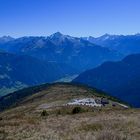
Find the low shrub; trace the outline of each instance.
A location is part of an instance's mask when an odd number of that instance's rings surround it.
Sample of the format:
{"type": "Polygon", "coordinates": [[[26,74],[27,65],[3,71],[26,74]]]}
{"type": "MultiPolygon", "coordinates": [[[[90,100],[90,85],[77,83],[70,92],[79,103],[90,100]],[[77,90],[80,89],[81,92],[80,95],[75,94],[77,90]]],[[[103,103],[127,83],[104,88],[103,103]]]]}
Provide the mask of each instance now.
{"type": "Polygon", "coordinates": [[[59,109],[57,112],[57,115],[60,115],[61,113],[61,111],[59,109]]]}
{"type": "Polygon", "coordinates": [[[47,111],[45,110],[44,110],[41,112],[41,116],[48,116],[49,115],[47,111]]]}
{"type": "Polygon", "coordinates": [[[83,112],[83,109],[80,107],[75,107],[74,109],[73,107],[72,114],[75,114],[83,112]]]}

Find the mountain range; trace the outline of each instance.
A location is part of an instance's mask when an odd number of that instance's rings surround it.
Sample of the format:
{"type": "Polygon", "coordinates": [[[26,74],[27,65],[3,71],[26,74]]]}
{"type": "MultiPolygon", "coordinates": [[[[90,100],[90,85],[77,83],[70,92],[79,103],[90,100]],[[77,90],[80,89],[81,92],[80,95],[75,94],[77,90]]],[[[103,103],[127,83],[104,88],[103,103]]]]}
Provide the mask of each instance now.
{"type": "Polygon", "coordinates": [[[102,64],[102,65],[98,67],[84,72],[77,77],[73,82],[76,82],[88,85],[102,90],[106,92],[110,95],[114,96],[130,104],[135,107],[140,107],[140,101],[139,103],[140,97],[140,60],[140,54],[134,54],[128,56],[121,61],[117,62],[106,62],[102,64]]]}
{"type": "Polygon", "coordinates": [[[119,53],[115,51],[111,51],[110,49],[101,47],[83,39],[61,34],[61,33],[58,32],[48,37],[25,37],[14,39],[7,39],[8,41],[0,44],[0,49],[10,53],[15,53],[21,55],[28,55],[39,59],[45,61],[49,62],[64,63],[80,71],[80,72],[97,66],[104,62],[108,60],[112,60],[113,61],[121,59],[123,56],[119,53]]]}
{"type": "Polygon", "coordinates": [[[87,40],[92,43],[94,43],[98,45],[100,45],[107,48],[117,51],[126,56],[127,55],[135,53],[140,53],[140,34],[130,35],[114,35],[106,34],[100,37],[96,37],[98,38],[92,37],[93,36],[82,38],[86,40],[87,40]]]}

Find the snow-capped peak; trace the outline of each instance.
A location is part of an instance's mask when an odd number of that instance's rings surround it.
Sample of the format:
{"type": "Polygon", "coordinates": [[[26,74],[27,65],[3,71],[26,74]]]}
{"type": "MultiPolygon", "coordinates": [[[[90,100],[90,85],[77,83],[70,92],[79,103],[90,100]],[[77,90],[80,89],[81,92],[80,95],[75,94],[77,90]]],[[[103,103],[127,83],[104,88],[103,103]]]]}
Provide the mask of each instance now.
{"type": "Polygon", "coordinates": [[[59,32],[57,32],[49,36],[51,38],[59,38],[64,36],[66,36],[59,32]]]}
{"type": "Polygon", "coordinates": [[[0,37],[0,41],[7,42],[15,39],[9,36],[2,36],[4,37],[0,37]]]}

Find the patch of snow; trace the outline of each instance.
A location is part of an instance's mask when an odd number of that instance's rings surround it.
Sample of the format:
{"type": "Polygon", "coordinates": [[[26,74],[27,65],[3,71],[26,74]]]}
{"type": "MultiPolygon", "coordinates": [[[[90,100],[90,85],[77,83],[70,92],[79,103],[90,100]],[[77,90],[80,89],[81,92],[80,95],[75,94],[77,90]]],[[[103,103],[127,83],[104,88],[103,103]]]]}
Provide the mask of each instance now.
{"type": "Polygon", "coordinates": [[[119,105],[125,108],[130,108],[128,106],[120,103],[118,103],[119,105]]]}

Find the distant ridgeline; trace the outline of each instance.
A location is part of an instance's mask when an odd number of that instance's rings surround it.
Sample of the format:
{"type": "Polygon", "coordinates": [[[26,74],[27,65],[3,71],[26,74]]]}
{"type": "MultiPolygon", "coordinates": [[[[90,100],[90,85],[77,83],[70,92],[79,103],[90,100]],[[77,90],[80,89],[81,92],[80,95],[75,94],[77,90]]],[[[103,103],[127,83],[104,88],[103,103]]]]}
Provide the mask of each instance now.
{"type": "Polygon", "coordinates": [[[0,49],[4,50],[4,51],[12,53],[28,55],[36,58],[50,62],[62,63],[67,64],[80,71],[80,72],[87,69],[95,67],[108,60],[118,60],[122,58],[123,57],[121,54],[111,50],[89,42],[81,38],[72,37],[67,35],[64,35],[58,32],[48,37],[24,37],[16,39],[8,39],[2,43],[0,43],[0,49]]]}
{"type": "Polygon", "coordinates": [[[140,83],[140,54],[134,54],[136,55],[132,55],[128,56],[121,61],[117,62],[106,62],[104,63],[100,66],[94,69],[89,70],[80,74],[77,78],[72,81],[88,85],[102,90],[108,93],[113,96],[117,97],[122,100],[127,102],[135,107],[140,107],[140,83]]]}
{"type": "Polygon", "coordinates": [[[97,38],[92,37],[84,38],[82,38],[89,41],[89,42],[97,44],[110,49],[115,50],[126,56],[127,55],[136,53],[140,53],[140,34],[130,35],[125,35],[127,36],[121,35],[112,35],[106,34],[102,36],[97,38]]]}

